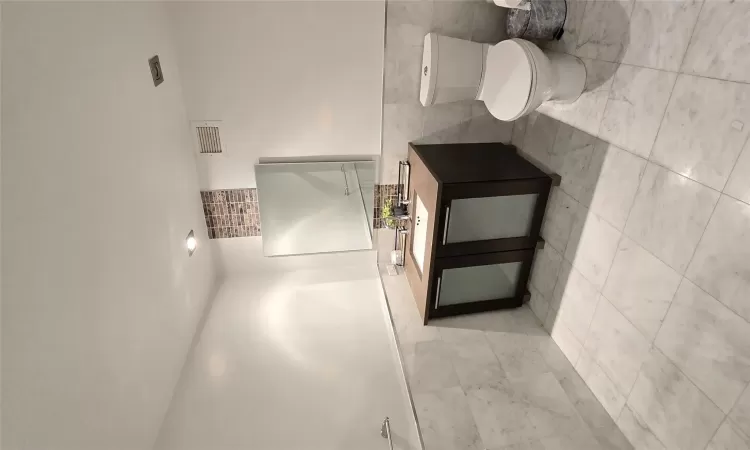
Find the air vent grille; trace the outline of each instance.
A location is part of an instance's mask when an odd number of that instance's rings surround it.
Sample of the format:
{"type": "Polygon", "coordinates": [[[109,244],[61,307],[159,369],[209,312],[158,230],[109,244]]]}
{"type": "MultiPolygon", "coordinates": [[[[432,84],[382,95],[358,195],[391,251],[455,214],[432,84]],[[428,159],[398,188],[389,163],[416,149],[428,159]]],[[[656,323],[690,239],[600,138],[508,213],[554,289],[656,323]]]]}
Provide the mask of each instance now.
{"type": "Polygon", "coordinates": [[[199,147],[199,152],[202,154],[215,154],[222,153],[222,144],[218,126],[197,126],[196,129],[199,147]]]}

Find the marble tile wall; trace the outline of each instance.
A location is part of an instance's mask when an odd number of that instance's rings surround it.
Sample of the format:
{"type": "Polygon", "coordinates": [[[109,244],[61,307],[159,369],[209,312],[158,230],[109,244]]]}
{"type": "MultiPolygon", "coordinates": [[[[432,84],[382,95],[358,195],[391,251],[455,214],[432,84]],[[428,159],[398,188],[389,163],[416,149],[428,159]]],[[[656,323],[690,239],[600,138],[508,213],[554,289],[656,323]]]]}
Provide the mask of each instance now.
{"type": "Polygon", "coordinates": [[[506,10],[486,1],[414,0],[387,1],[384,95],[383,114],[382,169],[380,180],[381,184],[393,184],[397,183],[398,161],[407,158],[408,142],[414,141],[428,143],[469,142],[511,142],[512,123],[499,121],[493,118],[481,102],[477,101],[437,105],[426,108],[421,105],[419,99],[420,74],[424,36],[430,32],[485,43],[496,43],[505,38],[505,24],[506,10]]]}
{"type": "Polygon", "coordinates": [[[750,450],[750,172],[750,45],[747,23],[750,18],[750,3],[713,0],[568,1],[569,12],[562,41],[541,45],[581,57],[588,71],[585,93],[573,104],[549,103],[514,124],[511,140],[525,153],[561,175],[562,184],[553,191],[542,232],[548,245],[537,257],[531,278],[533,310],[596,399],[636,449],[717,449],[750,450]]]}

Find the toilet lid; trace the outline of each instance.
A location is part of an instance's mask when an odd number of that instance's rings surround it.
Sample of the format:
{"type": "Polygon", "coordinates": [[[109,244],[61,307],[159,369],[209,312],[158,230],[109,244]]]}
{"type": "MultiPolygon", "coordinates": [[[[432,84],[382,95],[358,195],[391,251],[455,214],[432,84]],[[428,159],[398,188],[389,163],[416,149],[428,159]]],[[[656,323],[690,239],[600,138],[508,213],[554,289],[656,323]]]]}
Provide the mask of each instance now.
{"type": "Polygon", "coordinates": [[[508,121],[516,119],[524,110],[529,101],[533,80],[532,66],[526,51],[522,48],[520,44],[512,40],[506,40],[488,48],[482,92],[482,98],[491,114],[498,119],[508,121]]]}

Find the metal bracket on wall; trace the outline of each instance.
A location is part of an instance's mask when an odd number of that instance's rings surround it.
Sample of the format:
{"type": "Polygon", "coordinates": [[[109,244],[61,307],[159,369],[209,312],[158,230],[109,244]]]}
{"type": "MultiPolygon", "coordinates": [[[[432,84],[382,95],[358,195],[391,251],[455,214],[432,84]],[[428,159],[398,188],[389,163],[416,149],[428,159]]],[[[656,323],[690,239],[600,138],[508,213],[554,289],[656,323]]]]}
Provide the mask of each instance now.
{"type": "Polygon", "coordinates": [[[390,421],[388,417],[385,417],[381,427],[381,433],[380,431],[381,437],[382,437],[388,440],[389,448],[391,450],[393,450],[393,444],[391,436],[390,421]]]}
{"type": "Polygon", "coordinates": [[[164,77],[160,63],[158,54],[148,60],[151,73],[154,84],[155,87],[160,85],[164,81],[164,77]]]}

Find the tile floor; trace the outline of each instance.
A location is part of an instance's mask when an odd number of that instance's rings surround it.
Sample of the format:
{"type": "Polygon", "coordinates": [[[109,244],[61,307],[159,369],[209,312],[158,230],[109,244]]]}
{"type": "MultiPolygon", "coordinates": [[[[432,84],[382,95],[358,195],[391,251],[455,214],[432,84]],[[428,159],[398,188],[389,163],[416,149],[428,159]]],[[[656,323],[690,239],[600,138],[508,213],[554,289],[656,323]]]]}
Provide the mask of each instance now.
{"type": "Polygon", "coordinates": [[[423,326],[404,275],[392,276],[382,273],[383,279],[426,450],[537,449],[628,449],[632,448],[613,420],[592,393],[528,306],[514,311],[495,312],[438,320],[427,326],[423,326]]]}
{"type": "Polygon", "coordinates": [[[750,41],[746,21],[750,16],[750,3],[719,1],[571,1],[564,39],[544,46],[581,57],[588,71],[586,92],[573,104],[546,103],[535,113],[515,123],[512,140],[523,152],[562,176],[562,183],[554,192],[543,230],[548,245],[537,260],[531,283],[536,300],[530,304],[581,377],[636,448],[750,450],[750,418],[742,412],[750,408],[750,224],[750,71],[750,41]]]}
{"type": "MultiPolygon", "coordinates": [[[[593,1],[569,0],[566,30],[562,40],[542,46],[581,57],[587,69],[586,92],[573,104],[546,103],[536,112],[513,123],[512,141],[524,154],[562,176],[562,184],[553,191],[542,232],[548,246],[537,255],[531,282],[531,302],[521,310],[455,318],[423,328],[408,306],[393,309],[427,449],[568,448],[705,449],[750,450],[750,186],[750,2],[717,0],[593,1]]],[[[405,280],[390,279],[391,288],[405,290],[405,280]]]]}

